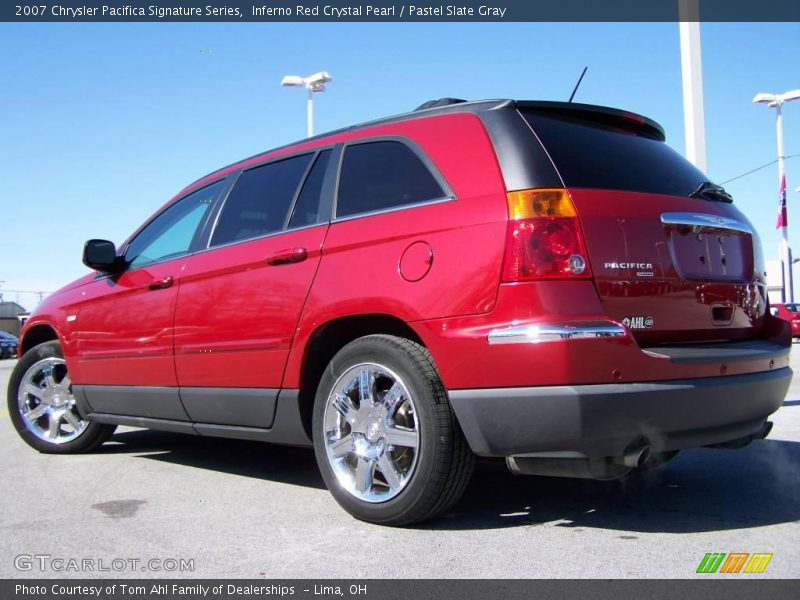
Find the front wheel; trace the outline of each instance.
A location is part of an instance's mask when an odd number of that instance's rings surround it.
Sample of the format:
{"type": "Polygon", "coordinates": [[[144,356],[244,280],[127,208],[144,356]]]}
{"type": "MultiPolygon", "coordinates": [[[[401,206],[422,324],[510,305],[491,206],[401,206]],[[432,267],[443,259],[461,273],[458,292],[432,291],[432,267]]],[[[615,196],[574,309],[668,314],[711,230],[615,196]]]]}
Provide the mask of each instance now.
{"type": "Polygon", "coordinates": [[[8,387],[8,411],[13,424],[21,438],[30,446],[43,453],[77,453],[91,451],[107,440],[115,430],[115,426],[91,422],[82,418],[77,409],[70,378],[60,345],[56,340],[38,345],[23,356],[13,370],[8,387]]]}
{"type": "Polygon", "coordinates": [[[461,432],[430,354],[423,346],[406,339],[385,335],[371,335],[353,341],[337,353],[322,376],[316,395],[313,419],[314,446],[318,464],[328,488],[342,507],[358,519],[386,525],[404,525],[432,518],[448,510],[461,496],[471,476],[474,458],[461,432]]]}

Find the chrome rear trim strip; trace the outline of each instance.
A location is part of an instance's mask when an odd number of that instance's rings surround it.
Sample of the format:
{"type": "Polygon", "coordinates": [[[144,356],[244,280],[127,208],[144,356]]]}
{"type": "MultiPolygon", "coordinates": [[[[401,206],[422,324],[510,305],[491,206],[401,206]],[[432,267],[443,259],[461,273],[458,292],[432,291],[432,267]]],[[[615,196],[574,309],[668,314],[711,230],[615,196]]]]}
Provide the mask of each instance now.
{"type": "Polygon", "coordinates": [[[590,322],[575,322],[536,324],[501,328],[493,330],[487,336],[489,345],[523,343],[536,343],[580,339],[618,337],[626,335],[626,329],[620,324],[609,321],[600,321],[590,322]]]}
{"type": "Polygon", "coordinates": [[[676,212],[674,213],[662,213],[660,219],[663,225],[668,225],[687,226],[697,231],[705,229],[734,231],[742,233],[747,233],[752,235],[754,231],[752,227],[749,223],[735,219],[711,214],[695,213],[676,212]]]}

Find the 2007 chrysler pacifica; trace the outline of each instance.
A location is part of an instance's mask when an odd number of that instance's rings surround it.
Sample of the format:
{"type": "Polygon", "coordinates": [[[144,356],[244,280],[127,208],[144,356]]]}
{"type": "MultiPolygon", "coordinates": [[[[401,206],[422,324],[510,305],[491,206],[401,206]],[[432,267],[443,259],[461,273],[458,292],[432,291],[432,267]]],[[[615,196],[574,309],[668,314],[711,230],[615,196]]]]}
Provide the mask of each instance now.
{"type": "Polygon", "coordinates": [[[179,193],[118,248],[104,239],[87,241],[83,261],[95,271],[47,298],[26,323],[8,397],[10,414],[21,437],[40,452],[86,452],[106,441],[117,424],[313,447],[326,484],[338,502],[360,520],[399,525],[434,517],[454,505],[468,483],[475,456],[504,457],[512,472],[611,479],[668,459],[681,449],[703,446],[740,447],[769,433],[767,417],[779,407],[790,382],[790,326],[767,311],[764,265],[756,232],[728,194],[666,145],[659,124],[626,111],[579,104],[504,100],[471,102],[443,99],[406,114],[326,134],[247,159],[206,176],[179,193]]]}

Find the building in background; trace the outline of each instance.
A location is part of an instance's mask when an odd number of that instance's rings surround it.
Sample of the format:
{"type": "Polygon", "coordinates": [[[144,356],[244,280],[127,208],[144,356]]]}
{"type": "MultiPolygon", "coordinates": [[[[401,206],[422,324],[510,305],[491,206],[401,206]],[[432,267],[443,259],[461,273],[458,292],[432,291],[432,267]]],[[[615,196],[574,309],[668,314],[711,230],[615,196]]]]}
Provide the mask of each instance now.
{"type": "Polygon", "coordinates": [[[780,260],[766,260],[767,282],[767,293],[770,304],[782,303],[782,298],[783,283],[782,274],[782,264],[780,260]]]}
{"type": "Polygon", "coordinates": [[[4,301],[0,303],[0,330],[5,331],[19,337],[19,335],[22,325],[29,315],[28,311],[22,306],[14,302],[8,301],[4,301]]]}

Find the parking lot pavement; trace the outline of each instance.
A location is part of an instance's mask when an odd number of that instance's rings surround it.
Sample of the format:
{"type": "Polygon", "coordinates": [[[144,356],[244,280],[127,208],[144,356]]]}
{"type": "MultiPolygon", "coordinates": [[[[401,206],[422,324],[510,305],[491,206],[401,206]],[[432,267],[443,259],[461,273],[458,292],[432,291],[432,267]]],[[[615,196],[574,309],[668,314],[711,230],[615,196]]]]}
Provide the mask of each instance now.
{"type": "MultiPolygon", "coordinates": [[[[0,411],[0,472],[3,478],[0,499],[0,577],[146,576],[356,578],[691,577],[706,552],[766,552],[775,554],[762,577],[799,577],[800,568],[800,380],[773,419],[775,426],[769,438],[738,451],[701,449],[684,452],[665,467],[642,478],[622,483],[513,476],[497,461],[480,462],[466,495],[449,515],[411,529],[394,529],[360,523],[343,512],[324,489],[311,451],[237,441],[213,440],[121,427],[109,443],[91,455],[53,456],[37,454],[17,438],[4,407],[0,411]],[[26,554],[88,561],[102,572],[62,571],[72,563],[51,562],[43,573],[36,558],[27,572],[26,554]],[[194,572],[147,572],[140,565],[170,559],[193,560],[194,572]]],[[[5,389],[14,360],[0,361],[0,389],[5,389]]],[[[800,367],[800,353],[793,353],[792,364],[800,367]]]]}

